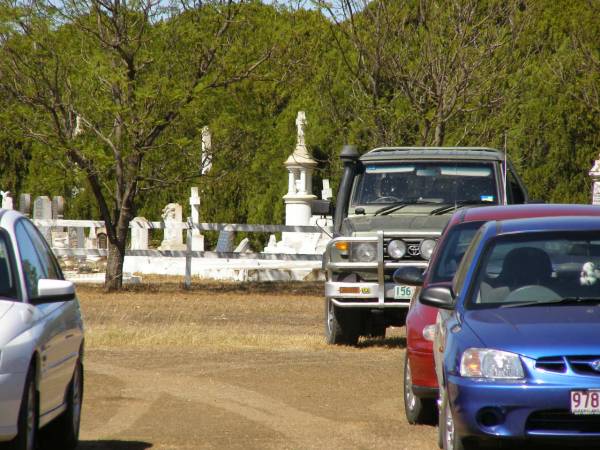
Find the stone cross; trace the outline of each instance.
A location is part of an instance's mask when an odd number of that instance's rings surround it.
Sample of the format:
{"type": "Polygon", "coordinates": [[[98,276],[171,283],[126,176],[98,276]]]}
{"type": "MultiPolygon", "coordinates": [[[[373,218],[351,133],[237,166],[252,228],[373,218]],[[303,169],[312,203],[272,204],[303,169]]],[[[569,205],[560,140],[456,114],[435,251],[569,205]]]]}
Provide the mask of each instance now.
{"type": "MultiPolygon", "coordinates": [[[[189,199],[191,210],[191,215],[192,221],[195,225],[200,222],[200,208],[201,200],[199,194],[198,187],[191,187],[191,195],[189,199]]],[[[198,229],[192,229],[192,251],[204,251],[204,237],[198,229]]]]}
{"type": "Polygon", "coordinates": [[[182,208],[180,204],[174,203],[169,203],[164,207],[162,216],[165,227],[164,232],[164,238],[158,250],[185,250],[186,246],[183,244],[181,224],[182,222],[182,208]]]}
{"type": "Polygon", "coordinates": [[[201,171],[202,175],[207,174],[211,170],[212,166],[212,152],[211,154],[212,146],[212,138],[210,130],[208,126],[204,126],[202,129],[202,143],[201,166],[201,171]]]}
{"type": "Polygon", "coordinates": [[[305,127],[307,124],[306,116],[304,111],[299,111],[297,115],[297,118],[295,122],[297,127],[297,144],[300,145],[305,145],[305,127]]]}

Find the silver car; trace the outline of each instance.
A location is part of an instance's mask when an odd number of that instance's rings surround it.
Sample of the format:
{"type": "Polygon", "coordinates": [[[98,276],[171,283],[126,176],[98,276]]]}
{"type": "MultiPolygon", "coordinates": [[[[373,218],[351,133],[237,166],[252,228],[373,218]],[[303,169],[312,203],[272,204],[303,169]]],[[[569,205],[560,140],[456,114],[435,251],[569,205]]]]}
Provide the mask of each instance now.
{"type": "Polygon", "coordinates": [[[83,393],[83,327],[79,304],[73,283],[65,280],[55,257],[37,228],[24,216],[12,210],[0,210],[0,441],[10,441],[11,448],[22,450],[34,449],[39,444],[55,449],[72,449],[77,446],[83,393]]]}

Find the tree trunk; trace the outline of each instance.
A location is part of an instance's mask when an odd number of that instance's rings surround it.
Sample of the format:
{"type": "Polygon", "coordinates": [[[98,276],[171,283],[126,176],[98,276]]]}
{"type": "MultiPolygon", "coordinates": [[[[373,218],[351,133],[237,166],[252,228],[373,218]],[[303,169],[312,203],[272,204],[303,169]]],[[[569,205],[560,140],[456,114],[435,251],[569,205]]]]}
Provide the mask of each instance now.
{"type": "Polygon", "coordinates": [[[441,121],[437,121],[439,122],[436,124],[435,133],[435,139],[434,146],[443,146],[445,138],[445,123],[441,121]]]}
{"type": "Polygon", "coordinates": [[[123,269],[125,254],[125,248],[126,236],[124,237],[120,237],[117,242],[113,242],[109,239],[107,243],[108,245],[108,254],[104,288],[105,291],[114,291],[122,289],[123,277],[123,269]]]}

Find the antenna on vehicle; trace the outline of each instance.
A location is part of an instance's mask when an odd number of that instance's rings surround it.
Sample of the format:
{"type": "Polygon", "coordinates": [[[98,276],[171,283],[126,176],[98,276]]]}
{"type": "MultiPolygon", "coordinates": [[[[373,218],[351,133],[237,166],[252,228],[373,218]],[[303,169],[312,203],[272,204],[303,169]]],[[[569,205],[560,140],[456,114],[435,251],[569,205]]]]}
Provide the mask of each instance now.
{"type": "Polygon", "coordinates": [[[508,203],[507,198],[507,133],[505,129],[504,134],[504,151],[503,172],[503,191],[504,199],[503,204],[507,204],[508,203]]]}

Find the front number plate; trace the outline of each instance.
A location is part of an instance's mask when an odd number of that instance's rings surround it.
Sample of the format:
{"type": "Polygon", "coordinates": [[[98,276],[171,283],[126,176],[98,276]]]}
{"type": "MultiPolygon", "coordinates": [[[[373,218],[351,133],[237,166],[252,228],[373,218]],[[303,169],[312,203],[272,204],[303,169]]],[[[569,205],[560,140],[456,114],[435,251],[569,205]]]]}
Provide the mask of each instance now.
{"type": "Polygon", "coordinates": [[[571,413],[578,415],[600,415],[600,390],[586,390],[582,391],[571,391],[571,413]]]}
{"type": "Polygon", "coordinates": [[[397,300],[401,299],[410,300],[412,297],[414,291],[414,287],[410,286],[401,285],[398,285],[394,286],[394,299],[398,299],[397,300]]]}

